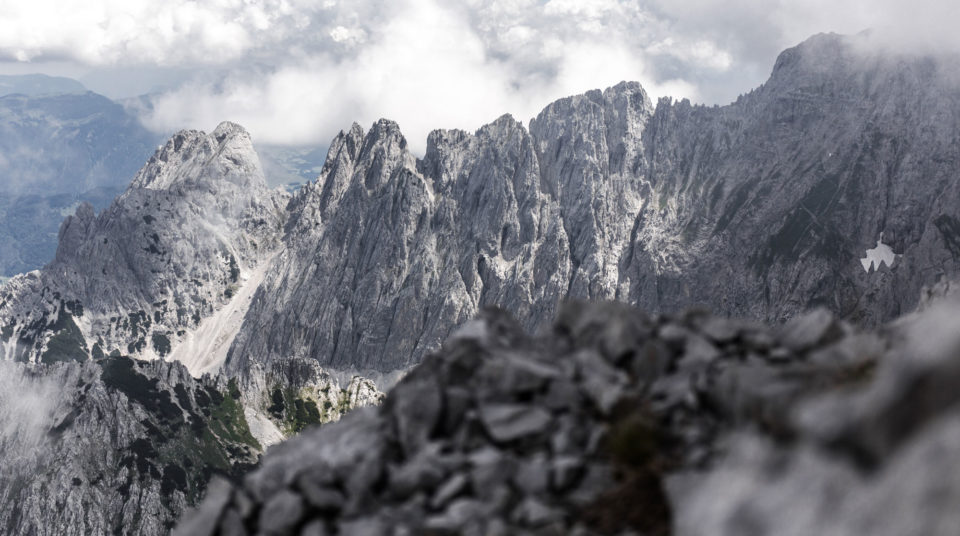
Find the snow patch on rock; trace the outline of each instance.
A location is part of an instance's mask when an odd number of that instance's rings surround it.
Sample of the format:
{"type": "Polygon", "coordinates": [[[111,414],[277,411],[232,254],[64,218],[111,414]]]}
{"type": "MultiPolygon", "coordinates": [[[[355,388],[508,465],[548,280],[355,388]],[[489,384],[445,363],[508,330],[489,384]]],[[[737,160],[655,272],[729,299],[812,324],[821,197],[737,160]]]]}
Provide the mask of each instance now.
{"type": "Polygon", "coordinates": [[[879,270],[881,265],[885,263],[888,268],[892,268],[894,262],[897,256],[889,245],[883,243],[883,234],[882,232],[875,248],[866,250],[866,257],[859,259],[865,271],[869,273],[875,269],[879,270]]]}

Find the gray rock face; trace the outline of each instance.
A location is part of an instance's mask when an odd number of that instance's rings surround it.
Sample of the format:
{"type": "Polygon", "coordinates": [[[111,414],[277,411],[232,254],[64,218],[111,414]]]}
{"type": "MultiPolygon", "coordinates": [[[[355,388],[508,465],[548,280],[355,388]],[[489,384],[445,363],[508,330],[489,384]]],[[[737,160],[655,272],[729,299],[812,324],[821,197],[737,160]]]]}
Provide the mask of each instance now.
{"type": "Polygon", "coordinates": [[[780,321],[819,305],[863,325],[873,325],[914,309],[922,288],[957,273],[954,247],[958,216],[950,200],[958,195],[956,130],[960,120],[960,87],[947,71],[948,59],[882,55],[862,50],[860,39],[821,35],[781,54],[768,83],[728,106],[710,108],[662,99],[655,107],[637,84],[626,84],[557,101],[525,127],[506,116],[474,133],[438,131],[431,134],[423,160],[412,158],[396,125],[382,120],[366,133],[357,125],[334,141],[321,177],[291,201],[285,251],[264,284],[230,353],[231,371],[239,374],[250,362],[288,355],[312,357],[325,366],[386,371],[409,366],[484,305],[500,305],[515,313],[524,328],[535,330],[554,314],[560,298],[618,299],[658,312],[698,305],[759,320],[780,321]],[[880,237],[893,253],[893,262],[865,270],[861,260],[880,237]]]}
{"type": "Polygon", "coordinates": [[[125,194],[99,217],[84,207],[63,225],[57,260],[43,272],[7,283],[0,309],[8,354],[21,359],[41,359],[55,334],[82,333],[88,354],[113,352],[181,359],[196,373],[215,370],[227,358],[229,374],[242,376],[254,364],[279,359],[313,358],[324,368],[380,374],[409,368],[487,304],[510,309],[527,331],[543,328],[563,298],[616,299],[661,312],[704,303],[715,311],[778,322],[817,305],[866,326],[912,311],[922,290],[957,272],[954,257],[956,211],[945,200],[956,194],[958,86],[943,67],[947,59],[882,55],[862,50],[860,39],[821,35],[781,54],[768,83],[728,106],[707,108],[662,99],[655,107],[640,86],[630,82],[550,104],[527,128],[506,115],[474,133],[434,131],[422,160],[410,154],[397,124],[382,119],[366,133],[358,124],[334,139],[320,177],[289,199],[266,191],[250,140],[238,127],[226,125],[210,136],[189,132],[178,135],[148,163],[125,194]],[[881,234],[894,259],[866,270],[861,261],[881,234]],[[77,302],[90,317],[79,320],[77,302]]]}
{"type": "Polygon", "coordinates": [[[566,237],[558,216],[559,207],[543,194],[532,139],[519,123],[506,116],[472,135],[458,131],[432,133],[425,159],[418,163],[409,152],[396,124],[381,120],[365,136],[358,125],[333,142],[321,181],[304,188],[291,203],[292,216],[287,228],[287,249],[265,280],[231,352],[231,371],[237,373],[247,368],[252,355],[257,361],[285,355],[312,357],[326,366],[387,371],[415,364],[427,349],[437,347],[443,338],[487,303],[509,302],[524,310],[525,319],[550,315],[566,289],[566,237]]]}
{"type": "MultiPolygon", "coordinates": [[[[248,133],[226,122],[209,135],[191,130],[176,135],[152,157],[122,196],[97,216],[89,204],[83,204],[62,224],[56,260],[42,270],[17,277],[4,286],[0,305],[2,358],[27,363],[9,364],[58,394],[53,411],[58,420],[41,424],[36,434],[52,439],[32,442],[29,458],[4,447],[0,492],[4,513],[0,521],[13,534],[83,534],[92,533],[165,534],[185,507],[201,498],[213,473],[240,474],[244,465],[255,463],[262,449],[308,426],[336,420],[352,407],[377,403],[382,395],[370,381],[358,377],[342,383],[320,370],[315,360],[278,359],[247,370],[242,382],[221,376],[194,378],[219,369],[256,288],[278,247],[283,225],[285,194],[267,191],[248,133]],[[120,354],[156,360],[136,363],[120,354]]],[[[20,420],[30,420],[29,415],[9,414],[0,406],[0,431],[14,425],[13,439],[17,440],[20,420]]],[[[16,394],[31,390],[29,384],[11,387],[8,404],[17,408],[16,394]]]]}
{"type": "Polygon", "coordinates": [[[243,288],[262,271],[262,265],[278,246],[279,231],[285,218],[279,193],[267,191],[248,134],[237,126],[226,122],[210,135],[190,130],[176,135],[150,159],[128,188],[109,208],[97,215],[86,203],[62,223],[56,259],[41,271],[17,277],[4,286],[0,309],[6,358],[28,361],[84,360],[114,353],[144,357],[177,357],[196,373],[216,368],[216,354],[225,355],[229,340],[221,341],[221,351],[214,340],[194,340],[231,335],[227,324],[235,323],[234,332],[251,297],[243,288]],[[229,313],[238,311],[238,318],[229,319],[229,313]]]}
{"type": "Polygon", "coordinates": [[[235,384],[192,378],[180,363],[147,362],[121,358],[108,358],[98,362],[34,365],[0,362],[2,393],[0,397],[0,483],[0,524],[8,534],[67,535],[100,534],[166,534],[183,511],[202,497],[212,472],[240,475],[258,459],[261,447],[247,429],[235,384]]]}
{"type": "MultiPolygon", "coordinates": [[[[659,473],[648,454],[615,453],[617,439],[645,444],[651,434],[671,437],[668,461],[699,468],[719,455],[715,438],[731,425],[752,423],[779,440],[799,433],[788,417],[796,398],[856,376],[885,348],[885,335],[854,335],[843,319],[869,326],[913,309],[923,288],[935,295],[939,279],[957,274],[960,216],[956,212],[960,86],[945,67],[950,59],[881,55],[861,50],[858,38],[819,36],[781,55],[767,84],[728,106],[708,108],[662,100],[654,106],[635,82],[561,100],[547,107],[527,128],[506,115],[475,132],[435,131],[421,160],[410,154],[397,124],[382,119],[366,132],[356,124],[333,141],[320,177],[291,197],[267,190],[248,135],[238,125],[222,124],[214,133],[181,132],[158,151],[119,198],[99,215],[83,204],[63,223],[55,262],[0,286],[0,337],[4,358],[52,367],[59,361],[110,362],[110,354],[179,360],[195,376],[220,370],[235,379],[250,435],[265,444],[380,397],[373,384],[361,378],[335,382],[331,371],[390,373],[409,368],[449,339],[443,358],[410,374],[381,410],[371,410],[278,448],[272,460],[237,489],[217,491],[223,523],[280,527],[284,511],[317,534],[336,527],[375,533],[390,525],[450,532],[469,525],[490,533],[577,527],[607,533],[620,517],[654,534],[670,516],[659,473]],[[698,313],[653,319],[636,314],[564,310],[554,332],[549,325],[564,298],[617,299],[657,313],[699,304],[755,320],[780,321],[817,306],[823,309],[773,330],[698,313]],[[640,520],[599,507],[599,496],[617,491],[652,507],[640,520]],[[490,467],[516,467],[527,461],[551,478],[504,479],[490,467]],[[513,312],[517,323],[497,316],[467,322],[490,304],[513,312]],[[305,495],[302,504],[287,496],[264,514],[262,504],[283,489],[305,495]],[[647,413],[624,417],[620,408],[639,396],[647,413]],[[317,433],[332,443],[320,449],[308,441],[317,433]],[[368,520],[374,503],[391,505],[368,520]],[[885,263],[861,263],[882,252],[885,263]],[[524,333],[556,334],[531,340],[524,333]],[[595,507],[580,519],[568,515],[595,507]]],[[[831,435],[873,464],[898,451],[897,439],[914,430],[867,428],[878,437],[831,435]]]]}
{"type": "MultiPolygon", "coordinates": [[[[0,505],[0,523],[5,533],[46,535],[103,533],[165,535],[184,511],[204,497],[213,474],[239,479],[269,446],[309,426],[334,421],[354,407],[379,403],[382,396],[368,381],[357,378],[345,387],[319,370],[314,360],[302,364],[274,362],[270,372],[255,371],[248,377],[261,379],[246,385],[220,376],[195,379],[182,364],[111,357],[82,363],[26,364],[0,360],[0,505]]],[[[281,527],[294,505],[278,502],[276,514],[264,518],[266,524],[281,527]]]]}
{"type": "Polygon", "coordinates": [[[957,148],[953,145],[960,89],[946,68],[952,59],[878,54],[864,51],[859,39],[823,34],[781,54],[768,83],[729,106],[716,109],[661,103],[645,132],[655,193],[638,234],[653,237],[649,230],[664,234],[684,249],[689,259],[671,266],[653,261],[664,248],[650,240],[630,256],[630,298],[648,308],[668,308],[699,301],[721,310],[762,318],[783,319],[811,305],[823,305],[855,321],[871,324],[908,312],[915,306],[921,286],[956,272],[951,228],[957,214],[946,200],[956,195],[957,148]],[[859,261],[881,234],[897,255],[893,268],[866,272],[859,261]],[[643,265],[659,269],[642,271],[643,265]]]}

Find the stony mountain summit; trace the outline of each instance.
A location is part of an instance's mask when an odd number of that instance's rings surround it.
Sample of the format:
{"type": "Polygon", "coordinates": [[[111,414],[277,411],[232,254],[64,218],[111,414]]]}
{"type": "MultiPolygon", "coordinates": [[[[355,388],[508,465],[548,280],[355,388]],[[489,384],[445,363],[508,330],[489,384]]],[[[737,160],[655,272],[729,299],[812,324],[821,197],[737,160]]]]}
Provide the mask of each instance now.
{"type": "Polygon", "coordinates": [[[645,535],[754,534],[954,534],[958,515],[948,501],[960,491],[960,481],[941,464],[957,457],[957,305],[942,306],[874,331],[858,331],[821,308],[775,327],[717,317],[696,309],[680,315],[652,317],[619,304],[572,304],[563,308],[551,329],[531,338],[503,311],[489,310],[465,325],[391,390],[382,407],[356,411],[337,424],[311,430],[268,452],[259,466],[235,486],[224,481],[214,485],[198,511],[186,517],[175,533],[202,536],[220,534],[388,535],[425,534],[641,534],[645,535]]]}

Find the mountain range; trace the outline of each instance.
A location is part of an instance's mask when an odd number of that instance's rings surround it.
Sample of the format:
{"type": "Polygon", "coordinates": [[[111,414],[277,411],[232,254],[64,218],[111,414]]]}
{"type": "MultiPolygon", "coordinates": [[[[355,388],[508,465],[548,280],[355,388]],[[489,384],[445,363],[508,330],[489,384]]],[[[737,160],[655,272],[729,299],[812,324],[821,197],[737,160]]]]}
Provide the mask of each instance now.
{"type": "MultiPolygon", "coordinates": [[[[268,445],[310,424],[337,419],[344,410],[380,400],[374,382],[386,387],[488,306],[502,306],[529,334],[549,329],[564,300],[619,300],[658,314],[701,305],[723,314],[776,323],[820,306],[856,326],[876,326],[915,309],[925,288],[956,277],[960,242],[960,215],[951,201],[960,193],[960,88],[948,59],[866,49],[863,37],[820,35],[780,54],[767,83],[729,105],[709,107],[666,98],[654,103],[637,82],[554,101],[526,126],[507,115],[475,131],[441,130],[431,133],[422,159],[411,153],[397,123],[382,119],[366,130],[355,124],[333,139],[318,179],[291,193],[269,188],[249,134],[241,126],[225,122],[211,133],[180,131],[154,153],[122,194],[100,212],[83,203],[60,226],[55,259],[42,269],[15,277],[0,288],[0,336],[4,358],[25,375],[77,387],[50,411],[59,438],[45,455],[76,459],[75,481],[58,472],[0,489],[0,502],[13,512],[35,503],[33,514],[2,519],[13,533],[81,533],[110,527],[121,532],[162,533],[198,496],[213,472],[239,472],[268,445]],[[172,465],[175,453],[201,449],[208,457],[172,465]],[[57,510],[36,501],[39,488],[48,489],[57,510]],[[130,410],[104,424],[104,406],[130,410]],[[100,452],[129,453],[122,464],[100,452]],[[111,504],[93,515],[92,504],[111,504]],[[95,421],[103,432],[87,433],[95,421]]],[[[20,483],[38,462],[26,459],[6,468],[20,483]]]]}

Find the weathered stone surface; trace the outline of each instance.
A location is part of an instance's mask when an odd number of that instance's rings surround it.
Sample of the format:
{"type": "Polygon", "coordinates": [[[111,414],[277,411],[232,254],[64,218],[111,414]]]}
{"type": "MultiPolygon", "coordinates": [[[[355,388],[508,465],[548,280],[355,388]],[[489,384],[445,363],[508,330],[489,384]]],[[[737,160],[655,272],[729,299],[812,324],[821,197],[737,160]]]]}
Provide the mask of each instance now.
{"type": "Polygon", "coordinates": [[[795,351],[801,351],[822,342],[829,342],[828,338],[837,339],[843,333],[837,321],[829,311],[821,308],[791,319],[783,328],[782,343],[788,348],[795,351]]]}
{"type": "Polygon", "coordinates": [[[212,533],[231,496],[231,487],[221,480],[207,487],[213,473],[237,476],[257,461],[261,448],[249,434],[240,412],[224,404],[229,397],[229,386],[212,378],[194,379],[180,363],[148,362],[116,357],[95,362],[36,365],[0,361],[0,452],[0,521],[6,533],[43,535],[111,532],[165,534],[193,503],[206,495],[216,508],[191,518],[183,533],[212,533]]]}
{"type": "Polygon", "coordinates": [[[825,347],[820,353],[842,357],[832,364],[822,357],[816,361],[822,372],[822,380],[814,383],[821,395],[799,399],[789,393],[799,388],[798,373],[811,374],[809,369],[798,368],[781,378],[772,377],[740,378],[741,390],[753,391],[758,403],[754,411],[775,402],[791,433],[774,433],[775,440],[750,428],[732,438],[711,470],[673,477],[671,496],[677,511],[676,533],[682,535],[715,534],[797,535],[808,534],[951,534],[958,520],[952,501],[960,495],[960,482],[951,471],[944,471],[960,454],[957,446],[960,414],[956,395],[960,382],[957,357],[959,318],[956,304],[943,308],[931,308],[921,314],[905,318],[878,335],[886,342],[878,344],[874,337],[850,336],[834,345],[861,349],[855,355],[874,355],[875,370],[854,359],[842,359],[846,352],[825,347]]]}
{"type": "Polygon", "coordinates": [[[207,509],[190,512],[181,522],[173,534],[178,535],[214,536],[218,531],[218,525],[225,525],[229,522],[225,520],[221,523],[221,517],[230,500],[231,488],[227,482],[221,479],[214,479],[208,489],[205,500],[205,505],[209,505],[207,509]]]}
{"type": "Polygon", "coordinates": [[[540,433],[547,429],[551,421],[551,414],[540,408],[514,404],[488,404],[479,409],[480,417],[485,427],[496,442],[509,442],[540,433]]]}
{"type": "Polygon", "coordinates": [[[395,390],[386,400],[385,405],[391,412],[395,420],[401,445],[409,454],[420,450],[433,433],[444,410],[443,394],[437,379],[425,368],[414,370],[395,390]]]}
{"type": "Polygon", "coordinates": [[[196,375],[218,370],[270,259],[280,246],[286,194],[268,190],[249,134],[236,124],[223,123],[212,133],[185,131],[178,133],[154,154],[122,195],[98,215],[86,204],[62,223],[56,258],[44,269],[4,290],[0,310],[3,325],[12,327],[4,357],[27,361],[85,360],[115,353],[146,358],[172,358],[180,360],[196,375]],[[56,342],[56,335],[66,330],[73,335],[68,344],[56,342]]]}
{"type": "MultiPolygon", "coordinates": [[[[277,495],[289,502],[291,493],[301,494],[309,522],[324,519],[324,530],[352,534],[389,528],[397,534],[596,534],[636,532],[658,534],[673,521],[663,484],[673,471],[710,467],[711,462],[728,454],[720,438],[732,429],[756,427],[775,437],[788,437],[798,431],[789,411],[805,396],[832,388],[866,363],[853,358],[830,359],[825,356],[857,354],[853,349],[874,347],[863,334],[852,333],[837,341],[820,337],[786,361],[750,360],[754,345],[738,336],[717,336],[717,324],[704,312],[657,319],[664,329],[654,329],[649,318],[622,306],[571,304],[553,329],[535,337],[520,336],[505,314],[489,311],[420,364],[392,390],[385,405],[352,413],[336,424],[314,429],[269,451],[260,467],[244,480],[243,489],[260,504],[260,518],[244,518],[248,532],[265,531],[263,517],[277,495]],[[441,400],[458,399],[457,418],[440,425],[447,410],[441,400]],[[652,358],[659,363],[640,376],[630,373],[652,358]],[[579,394],[560,404],[557,400],[561,393],[579,394]],[[606,330],[597,320],[611,321],[623,316],[606,330]],[[425,416],[423,427],[413,421],[420,412],[425,416]],[[725,340],[722,353],[711,341],[725,340]],[[632,338],[623,325],[639,330],[632,338]],[[435,401],[437,408],[425,408],[425,401],[435,401]],[[642,349],[657,348],[654,358],[642,349]],[[617,395],[608,403],[605,392],[617,395]],[[497,384],[495,370],[505,381],[497,384]]],[[[771,346],[781,346],[784,330],[752,326],[752,330],[769,332],[771,346]]],[[[871,364],[882,356],[862,355],[871,364]]]]}
{"type": "Polygon", "coordinates": [[[259,516],[258,526],[260,530],[268,534],[280,535],[289,533],[300,521],[304,513],[304,502],[301,496],[291,491],[286,490],[272,495],[264,504],[259,516]]]}
{"type": "Polygon", "coordinates": [[[440,486],[434,495],[431,501],[431,507],[435,509],[440,509],[448,504],[452,499],[465,490],[469,483],[469,478],[463,474],[456,474],[449,479],[440,486]]]}
{"type": "Polygon", "coordinates": [[[343,492],[335,488],[329,487],[323,484],[317,479],[315,474],[300,475],[302,476],[298,480],[298,489],[303,495],[310,507],[314,508],[323,513],[335,513],[342,509],[345,503],[345,498],[343,492]]]}

